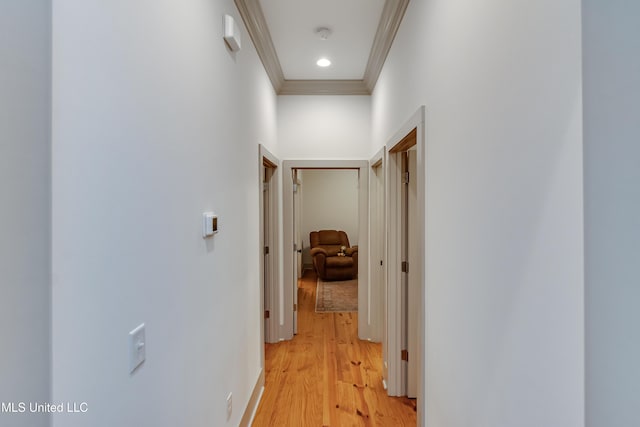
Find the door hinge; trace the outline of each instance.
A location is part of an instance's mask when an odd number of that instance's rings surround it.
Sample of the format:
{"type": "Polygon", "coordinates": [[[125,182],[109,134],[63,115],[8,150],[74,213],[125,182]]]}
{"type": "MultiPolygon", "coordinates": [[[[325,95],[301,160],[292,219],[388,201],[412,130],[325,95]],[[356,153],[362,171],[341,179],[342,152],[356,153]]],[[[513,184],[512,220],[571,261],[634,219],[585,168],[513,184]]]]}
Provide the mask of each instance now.
{"type": "Polygon", "coordinates": [[[267,181],[263,182],[263,191],[268,191],[269,189],[269,182],[265,182],[267,181]]]}
{"type": "Polygon", "coordinates": [[[404,184],[408,184],[410,181],[410,176],[409,172],[404,172],[402,178],[402,183],[404,184]]]}
{"type": "Polygon", "coordinates": [[[407,261],[403,261],[401,265],[401,271],[404,273],[408,273],[409,271],[409,265],[407,261]]]}
{"type": "Polygon", "coordinates": [[[407,358],[409,357],[408,352],[407,350],[402,350],[401,353],[401,360],[406,361],[410,360],[407,358]]]}
{"type": "Polygon", "coordinates": [[[268,255],[269,253],[269,246],[265,246],[264,249],[264,255],[268,255]]]}
{"type": "Polygon", "coordinates": [[[380,266],[384,265],[383,264],[383,260],[380,260],[380,266]]]}
{"type": "Polygon", "coordinates": [[[293,310],[294,312],[297,311],[297,304],[294,304],[293,306],[293,310]]]}
{"type": "Polygon", "coordinates": [[[270,317],[270,312],[269,310],[265,310],[265,314],[264,315],[265,319],[271,318],[270,317]]]}

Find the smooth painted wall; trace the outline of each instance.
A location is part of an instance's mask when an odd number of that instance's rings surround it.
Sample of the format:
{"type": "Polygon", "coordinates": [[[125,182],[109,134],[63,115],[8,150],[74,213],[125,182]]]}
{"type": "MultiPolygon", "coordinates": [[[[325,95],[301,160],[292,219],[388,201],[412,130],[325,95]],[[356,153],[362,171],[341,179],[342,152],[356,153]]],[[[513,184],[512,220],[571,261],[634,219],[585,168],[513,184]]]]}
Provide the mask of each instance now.
{"type": "Polygon", "coordinates": [[[221,38],[223,14],[231,14],[240,26],[242,21],[232,1],[121,1],[97,2],[55,0],[53,11],[53,292],[53,401],[87,402],[88,413],[54,415],[54,427],[173,426],[237,426],[261,372],[259,249],[259,210],[258,143],[276,152],[276,96],[245,30],[241,25],[243,49],[234,55],[221,38]],[[127,333],[142,323],[146,325],[146,360],[133,375],[129,373],[127,333]],[[218,215],[219,233],[206,241],[202,236],[202,212],[213,211],[218,215]],[[227,420],[226,397],[233,392],[233,413],[227,420]]]}
{"type": "Polygon", "coordinates": [[[50,46],[51,38],[50,15],[50,2],[46,0],[5,0],[0,3],[0,293],[0,402],[17,405],[21,402],[25,404],[25,413],[0,413],[0,425],[16,427],[39,427],[48,425],[48,414],[29,414],[29,402],[49,402],[50,392],[50,173],[50,46]]]}
{"type": "Polygon", "coordinates": [[[421,105],[426,105],[426,399],[421,409],[429,426],[466,427],[578,427],[584,425],[584,323],[581,54],[581,1],[510,1],[432,0],[410,2],[372,99],[373,142],[369,154],[375,153],[421,105]]]}
{"type": "Polygon", "coordinates": [[[371,96],[349,96],[311,95],[307,96],[295,95],[288,96],[278,96],[278,154],[283,159],[368,159],[371,142],[371,96]]]}
{"type": "Polygon", "coordinates": [[[326,229],[342,230],[346,232],[351,246],[358,245],[358,228],[359,224],[358,207],[359,198],[358,179],[358,170],[301,170],[302,199],[301,208],[301,237],[303,244],[303,263],[307,265],[313,263],[310,254],[310,232],[326,229]]]}
{"type": "Polygon", "coordinates": [[[617,427],[640,425],[640,365],[640,341],[638,337],[640,289],[640,129],[638,97],[640,93],[640,3],[621,0],[603,2],[592,0],[584,0],[583,5],[585,196],[586,315],[587,427],[617,427]]]}

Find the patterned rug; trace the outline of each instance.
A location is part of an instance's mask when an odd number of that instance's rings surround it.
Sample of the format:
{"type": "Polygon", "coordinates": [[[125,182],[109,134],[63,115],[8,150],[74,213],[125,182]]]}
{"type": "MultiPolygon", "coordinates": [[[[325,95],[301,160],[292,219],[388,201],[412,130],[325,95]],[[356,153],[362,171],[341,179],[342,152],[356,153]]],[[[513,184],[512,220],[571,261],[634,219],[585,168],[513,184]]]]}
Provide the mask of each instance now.
{"type": "Polygon", "coordinates": [[[318,277],[316,292],[316,303],[315,312],[358,312],[358,281],[355,279],[344,281],[324,281],[318,277]]]}

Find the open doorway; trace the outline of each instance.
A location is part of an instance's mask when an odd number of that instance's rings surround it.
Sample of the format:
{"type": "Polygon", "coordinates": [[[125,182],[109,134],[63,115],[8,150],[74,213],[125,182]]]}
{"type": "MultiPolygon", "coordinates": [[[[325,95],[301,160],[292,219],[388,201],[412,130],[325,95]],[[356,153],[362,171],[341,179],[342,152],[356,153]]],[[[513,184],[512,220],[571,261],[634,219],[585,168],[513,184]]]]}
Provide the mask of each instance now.
{"type": "Polygon", "coordinates": [[[351,246],[357,246],[359,241],[358,186],[358,169],[300,169],[294,171],[294,181],[297,174],[297,185],[294,191],[294,228],[297,233],[296,243],[298,248],[299,258],[296,267],[300,269],[298,278],[304,270],[313,270],[313,258],[311,254],[310,237],[311,232],[322,230],[337,230],[344,231],[347,236],[351,246]]]}
{"type": "MultiPolygon", "coordinates": [[[[302,192],[302,200],[305,200],[304,177],[305,171],[308,177],[312,177],[314,173],[306,171],[333,170],[351,170],[357,173],[357,226],[355,226],[358,244],[358,258],[357,262],[358,278],[358,334],[361,339],[370,339],[369,312],[367,297],[369,292],[368,267],[368,161],[331,160],[288,160],[283,162],[283,219],[284,257],[283,261],[284,273],[284,307],[283,305],[285,339],[291,339],[297,328],[297,307],[298,265],[299,250],[308,246],[309,237],[302,230],[298,230],[299,237],[296,237],[296,196],[298,182],[301,182],[302,192]],[[306,241],[303,246],[302,241],[306,241]]],[[[302,264],[308,266],[312,262],[307,258],[303,257],[302,264]]]]}
{"type": "MultiPolygon", "coordinates": [[[[299,262],[295,265],[298,279],[302,278],[302,266],[305,279],[315,281],[317,288],[315,295],[315,311],[320,312],[358,312],[358,246],[359,242],[358,169],[293,169],[294,187],[294,231],[299,262]]],[[[296,318],[298,311],[294,310],[294,333],[298,332],[296,318]]]]}

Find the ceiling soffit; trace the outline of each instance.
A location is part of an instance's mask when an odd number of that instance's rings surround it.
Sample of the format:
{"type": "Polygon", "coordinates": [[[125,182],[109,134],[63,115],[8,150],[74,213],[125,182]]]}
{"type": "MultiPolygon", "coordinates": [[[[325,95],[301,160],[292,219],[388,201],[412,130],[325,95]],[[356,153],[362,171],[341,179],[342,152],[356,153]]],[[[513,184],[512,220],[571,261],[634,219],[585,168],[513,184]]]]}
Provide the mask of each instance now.
{"type": "Polygon", "coordinates": [[[297,80],[285,79],[283,71],[263,12],[258,0],[234,0],[256,49],[275,90],[278,95],[368,95],[372,93],[407,7],[409,0],[386,0],[374,39],[364,75],[363,80],[297,80]]]}

